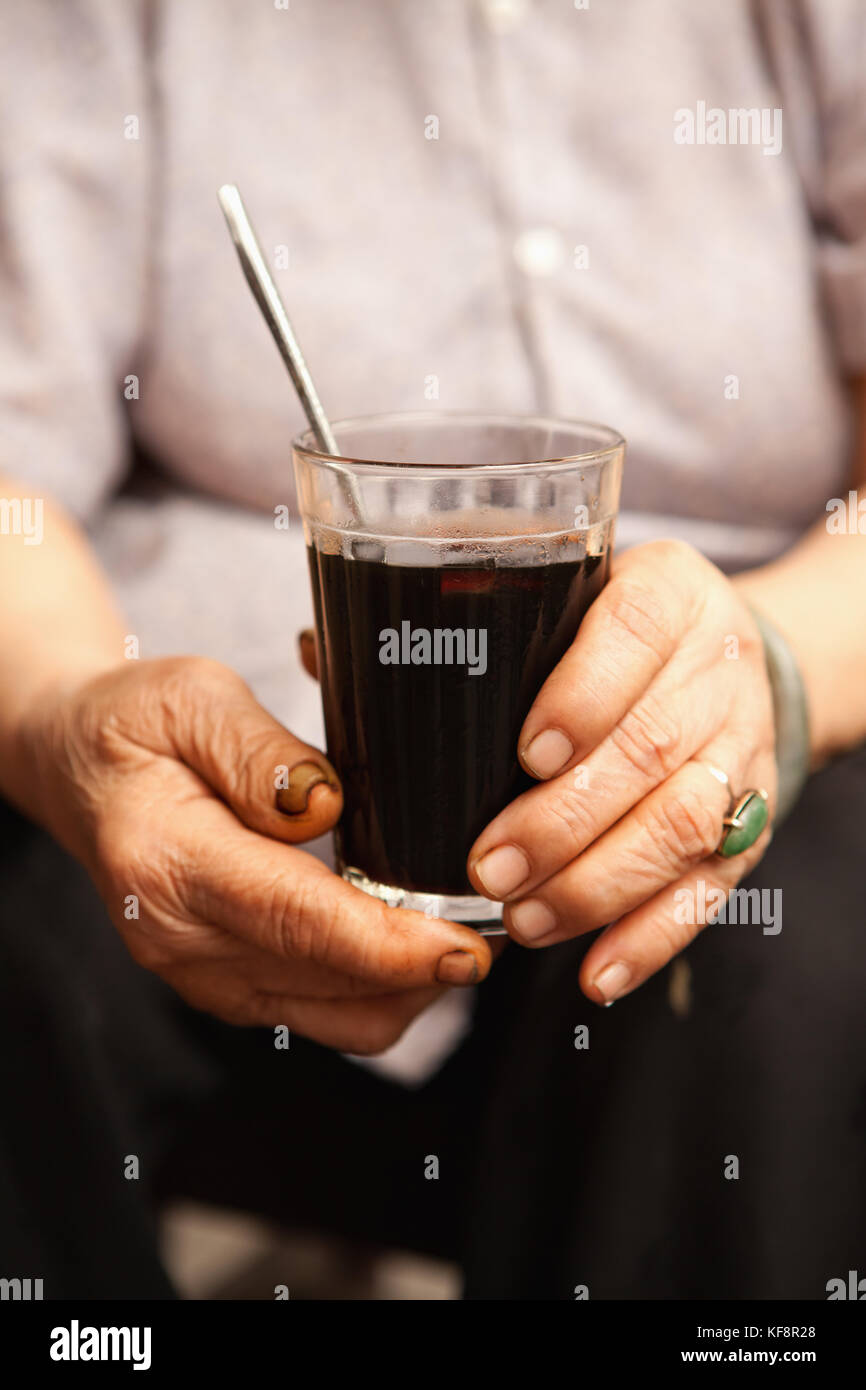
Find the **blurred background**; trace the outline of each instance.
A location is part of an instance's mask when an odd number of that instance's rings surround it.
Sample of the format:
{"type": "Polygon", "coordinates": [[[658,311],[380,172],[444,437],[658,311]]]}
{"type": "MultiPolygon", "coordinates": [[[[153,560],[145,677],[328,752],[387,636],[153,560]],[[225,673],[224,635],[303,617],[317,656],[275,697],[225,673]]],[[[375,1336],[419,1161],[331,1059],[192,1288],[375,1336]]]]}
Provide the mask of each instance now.
{"type": "Polygon", "coordinates": [[[291,1299],[437,1301],[459,1299],[461,1280],[458,1266],[407,1252],[375,1249],[318,1236],[284,1232],[245,1214],[227,1212],[207,1205],[184,1202],[170,1206],[161,1221],[161,1245],[167,1268],[181,1296],[187,1299],[246,1300],[273,1300],[276,1285],[286,1284],[291,1299]]]}

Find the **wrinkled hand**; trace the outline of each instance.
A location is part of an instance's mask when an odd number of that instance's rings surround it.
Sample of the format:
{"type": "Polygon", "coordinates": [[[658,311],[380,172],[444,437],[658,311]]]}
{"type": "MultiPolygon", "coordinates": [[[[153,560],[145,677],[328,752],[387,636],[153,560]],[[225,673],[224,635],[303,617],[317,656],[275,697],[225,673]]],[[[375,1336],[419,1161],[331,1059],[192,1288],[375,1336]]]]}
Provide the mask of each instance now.
{"type": "Polygon", "coordinates": [[[335,774],[321,752],[301,743],[262,709],[240,677],[219,664],[196,657],[127,663],[71,691],[45,693],[23,729],[42,823],[88,868],[134,960],[164,978],[187,1002],[232,1023],[287,1027],[340,1050],[367,1053],[386,1049],[447,984],[471,983],[487,974],[491,957],[487,943],[471,929],[386,906],[345,883],[314,857],[293,846],[330,830],[341,812],[342,796],[335,774]],[[294,814],[282,814],[275,802],[278,768],[296,769],[303,764],[294,814]]]}
{"type": "Polygon", "coordinates": [[[775,808],[776,778],[771,693],[757,624],[733,585],[718,569],[685,544],[664,541],[635,548],[616,562],[610,581],[585,618],[577,638],[540,691],[520,733],[519,754],[526,771],[543,781],[512,803],[484,830],[469,854],[470,878],[481,893],[506,903],[505,926],[523,945],[548,946],[610,924],[588,950],[581,971],[581,987],[596,1002],[609,1002],[632,991],[687,945],[704,923],[703,902],[714,904],[756,865],[770,841],[767,829],[747,851],[726,860],[715,856],[733,793],[761,787],[769,792],[770,818],[775,808]],[[730,790],[710,770],[711,765],[728,775],[730,790]]]}

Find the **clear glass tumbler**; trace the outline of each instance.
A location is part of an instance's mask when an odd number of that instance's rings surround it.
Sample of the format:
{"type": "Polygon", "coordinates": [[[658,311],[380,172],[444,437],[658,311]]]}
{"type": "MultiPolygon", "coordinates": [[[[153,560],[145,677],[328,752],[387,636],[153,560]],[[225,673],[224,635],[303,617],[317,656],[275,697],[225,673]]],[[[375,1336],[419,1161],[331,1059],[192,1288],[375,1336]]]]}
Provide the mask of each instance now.
{"type": "Polygon", "coordinates": [[[346,880],[388,902],[498,932],[502,908],[473,892],[466,870],[467,852],[482,829],[506,804],[533,784],[517,762],[517,737],[536,694],[576,635],[581,619],[608,577],[625,446],[617,432],[600,425],[545,418],[427,412],[359,418],[333,424],[340,457],[320,453],[310,431],[294,440],[293,455],[314,600],[318,662],[329,756],[343,784],[345,807],[335,838],[339,871],[346,880]]]}

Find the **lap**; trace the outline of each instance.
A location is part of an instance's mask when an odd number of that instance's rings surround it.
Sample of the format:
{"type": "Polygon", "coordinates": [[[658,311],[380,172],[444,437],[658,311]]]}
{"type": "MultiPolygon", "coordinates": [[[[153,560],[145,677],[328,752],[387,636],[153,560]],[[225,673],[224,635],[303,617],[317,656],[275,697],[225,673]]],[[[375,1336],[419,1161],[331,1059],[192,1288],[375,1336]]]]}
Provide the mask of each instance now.
{"type": "Polygon", "coordinates": [[[459,1059],[420,1091],[407,1091],[325,1049],[293,1035],[288,1051],[275,1049],[273,1030],[236,1029],[188,1008],[172,991],[131,961],[86,873],[45,835],[0,804],[4,891],[0,903],[0,1096],[5,1125],[0,1140],[0,1221],[5,1265],[25,1277],[35,1260],[48,1297],[167,1297],[172,1293],[155,1251],[154,1204],[176,1195],[238,1207],[295,1226],[329,1230],[451,1257],[460,1256],[461,1208],[472,1152],[468,1137],[476,1115],[470,1077],[484,1062],[474,1041],[459,1059]],[[425,1157],[433,1152],[442,1159],[438,1181],[424,1180],[425,1157]],[[129,1179],[127,1158],[135,1155],[140,1178],[129,1179]]]}
{"type": "Polygon", "coordinates": [[[575,986],[583,942],[552,949],[534,972],[488,1115],[486,1160],[496,1203],[481,1194],[468,1276],[468,1295],[509,1298],[571,1298],[576,1284],[588,1284],[591,1297],[694,1298],[824,1298],[826,1280],[858,1265],[866,1239],[866,1201],[862,1181],[866,1142],[866,1059],[862,1015],[866,986],[862,860],[866,802],[866,751],[858,752],[817,774],[745,889],[759,889],[781,912],[781,929],[731,922],[708,928],[682,957],[633,995],[604,1011],[587,1004],[575,986]],[[589,1024],[589,1049],[574,1050],[574,1028],[589,1024]]]}
{"type": "Polygon", "coordinates": [[[84,872],[45,837],[4,807],[1,812],[5,888],[0,905],[0,1095],[6,1120],[0,1146],[0,1211],[7,1273],[45,1278],[46,1297],[168,1297],[172,1293],[156,1253],[153,1200],[178,1193],[241,1207],[284,1221],[459,1257],[465,1262],[470,1298],[571,1298],[575,1284],[588,1284],[591,1297],[823,1297],[826,1280],[857,1266],[866,1233],[860,1178],[866,1141],[866,1055],[860,1022],[866,982],[860,861],[866,806],[866,754],[860,752],[819,774],[748,884],[781,898],[782,930],[732,923],[708,929],[679,962],[609,1011],[588,1004],[576,984],[585,941],[534,953],[509,947],[483,988],[473,1035],[431,1083],[411,1093],[297,1037],[283,1053],[266,1030],[235,1030],[193,1011],[130,961],[84,872]],[[123,1176],[129,1154],[140,1157],[140,1181],[123,1176]],[[573,1046],[577,1025],[589,1026],[589,1048],[573,1046]],[[439,1159],[439,1179],[424,1178],[428,1154],[439,1159]]]}

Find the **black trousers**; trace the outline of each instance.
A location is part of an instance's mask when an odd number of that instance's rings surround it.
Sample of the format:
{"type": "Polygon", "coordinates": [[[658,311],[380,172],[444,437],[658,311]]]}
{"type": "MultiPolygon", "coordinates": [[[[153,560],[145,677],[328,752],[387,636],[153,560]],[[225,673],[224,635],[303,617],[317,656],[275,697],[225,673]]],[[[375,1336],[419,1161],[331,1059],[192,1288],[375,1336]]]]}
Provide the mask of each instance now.
{"type": "Polygon", "coordinates": [[[713,926],[689,950],[690,985],[672,997],[670,969],[609,1011],[595,1008],[577,990],[577,971],[586,940],[535,953],[510,945],[481,989],[473,1034],[430,1083],[409,1092],[300,1037],[278,1052],[270,1030],[236,1030],[189,1010],[158,980],[132,965],[84,872],[40,832],[5,807],[0,814],[0,1275],[43,1279],[45,1298],[172,1298],[156,1245],[154,1212],[169,1195],[196,1197],[265,1215],[296,1228],[320,1229],[457,1258],[465,1270],[467,1298],[570,1300],[579,1284],[594,1298],[825,1298],[827,1280],[866,1268],[866,915],[866,751],[820,772],[747,886],[781,890],[782,931],[769,936],[759,924],[713,926]],[[429,1155],[439,1158],[439,1179],[424,1178],[429,1155]],[[589,1025],[588,1047],[573,1046],[579,1024],[589,1025]]]}

